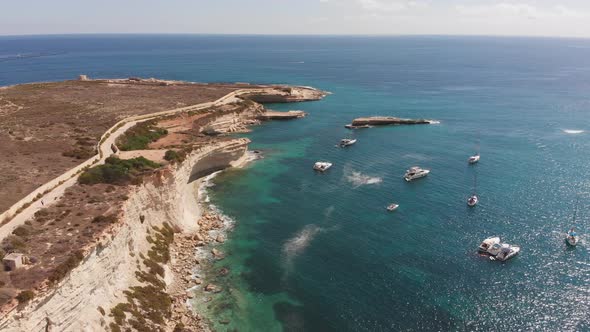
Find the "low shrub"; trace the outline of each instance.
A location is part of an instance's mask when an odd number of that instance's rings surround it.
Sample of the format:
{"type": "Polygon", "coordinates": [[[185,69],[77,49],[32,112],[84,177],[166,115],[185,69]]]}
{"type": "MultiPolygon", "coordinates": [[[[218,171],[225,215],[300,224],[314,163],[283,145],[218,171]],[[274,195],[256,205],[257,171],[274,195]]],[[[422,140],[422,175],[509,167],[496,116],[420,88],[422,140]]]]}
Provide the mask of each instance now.
{"type": "Polygon", "coordinates": [[[147,121],[136,125],[130,129],[119,139],[118,146],[122,151],[140,150],[147,149],[149,144],[168,134],[167,130],[155,126],[155,121],[147,121]]]}
{"type": "Polygon", "coordinates": [[[174,150],[167,150],[165,154],[164,159],[170,162],[181,162],[185,159],[186,155],[183,151],[178,152],[174,150]]]}
{"type": "Polygon", "coordinates": [[[20,304],[24,304],[28,302],[34,298],[34,292],[30,290],[24,290],[26,291],[21,291],[16,297],[16,298],[20,304]]]}
{"type": "Polygon", "coordinates": [[[115,215],[111,215],[103,216],[105,215],[100,215],[95,217],[94,217],[91,222],[92,223],[103,223],[110,224],[115,223],[117,222],[117,218],[115,215]]]}
{"type": "Polygon", "coordinates": [[[52,283],[56,283],[63,279],[69,272],[79,265],[79,263],[84,259],[83,251],[79,250],[72,253],[64,262],[57,266],[53,272],[48,279],[52,283]]]}
{"type": "Polygon", "coordinates": [[[160,165],[145,158],[141,157],[125,160],[120,159],[116,157],[110,157],[106,159],[105,164],[90,168],[81,174],[78,181],[81,184],[91,185],[101,183],[120,185],[131,183],[141,175],[141,173],[158,168],[160,165]]]}

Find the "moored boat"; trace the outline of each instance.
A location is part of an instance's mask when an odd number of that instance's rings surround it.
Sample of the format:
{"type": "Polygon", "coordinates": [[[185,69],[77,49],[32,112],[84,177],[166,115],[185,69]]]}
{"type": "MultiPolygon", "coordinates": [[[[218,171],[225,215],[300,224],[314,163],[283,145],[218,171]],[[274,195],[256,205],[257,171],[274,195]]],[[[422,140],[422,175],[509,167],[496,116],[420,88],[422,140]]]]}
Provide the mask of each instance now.
{"type": "Polygon", "coordinates": [[[470,157],[469,156],[468,163],[470,164],[474,164],[479,162],[480,158],[479,152],[478,154],[474,155],[470,157]]]}
{"type": "Polygon", "coordinates": [[[490,256],[491,261],[492,260],[498,260],[503,262],[508,260],[516,256],[520,251],[520,247],[518,246],[514,246],[506,244],[504,245],[503,245],[499,253],[494,256],[490,256]]]}
{"type": "Polygon", "coordinates": [[[388,205],[386,209],[391,212],[396,210],[399,206],[398,204],[392,203],[393,204],[388,205]]]}
{"type": "Polygon", "coordinates": [[[484,252],[487,253],[489,249],[493,246],[497,244],[500,244],[501,240],[499,237],[490,237],[486,239],[480,244],[480,245],[478,249],[480,252],[484,252]]]}
{"type": "Polygon", "coordinates": [[[469,207],[473,207],[477,205],[479,200],[477,195],[474,194],[468,198],[467,203],[469,207]]]}
{"type": "Polygon", "coordinates": [[[319,161],[315,163],[313,167],[314,170],[323,172],[329,169],[333,164],[329,162],[325,162],[319,161]]]}
{"type": "Polygon", "coordinates": [[[354,144],[358,141],[355,139],[342,139],[340,142],[340,147],[346,147],[354,144]]]}
{"type": "Polygon", "coordinates": [[[423,169],[417,166],[414,166],[407,170],[404,176],[404,179],[408,182],[427,176],[430,172],[431,171],[427,169],[423,169]]]}
{"type": "Polygon", "coordinates": [[[577,245],[579,241],[579,237],[576,232],[574,227],[573,227],[567,232],[566,237],[566,242],[571,246],[575,246],[577,245]]]}

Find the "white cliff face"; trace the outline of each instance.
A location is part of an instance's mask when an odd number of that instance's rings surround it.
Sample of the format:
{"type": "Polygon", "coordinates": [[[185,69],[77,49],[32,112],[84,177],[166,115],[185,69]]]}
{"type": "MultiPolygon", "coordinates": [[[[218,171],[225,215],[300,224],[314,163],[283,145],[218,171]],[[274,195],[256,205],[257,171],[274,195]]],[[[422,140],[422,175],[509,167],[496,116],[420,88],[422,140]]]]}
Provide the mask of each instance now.
{"type": "Polygon", "coordinates": [[[141,264],[140,253],[146,254],[151,245],[145,238],[153,226],[161,227],[165,221],[180,232],[191,232],[199,229],[198,221],[200,214],[195,180],[210,173],[227,167],[244,156],[249,142],[247,139],[235,139],[218,142],[194,151],[181,163],[148,178],[143,185],[132,188],[119,216],[119,222],[101,238],[100,242],[74,270],[49,293],[34,300],[24,309],[17,313],[13,312],[0,320],[0,331],[104,331],[111,321],[109,316],[110,308],[124,300],[123,291],[138,284],[135,274],[141,264]],[[105,316],[101,314],[99,307],[104,310],[105,316]]]}

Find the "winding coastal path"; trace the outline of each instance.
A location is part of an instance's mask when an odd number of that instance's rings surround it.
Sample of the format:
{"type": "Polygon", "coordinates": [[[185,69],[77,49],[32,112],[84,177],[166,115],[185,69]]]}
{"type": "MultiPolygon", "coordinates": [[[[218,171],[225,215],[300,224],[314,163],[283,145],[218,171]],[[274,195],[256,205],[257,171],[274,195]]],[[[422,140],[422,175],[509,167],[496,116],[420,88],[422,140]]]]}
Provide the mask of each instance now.
{"type": "MultiPolygon", "coordinates": [[[[6,221],[0,228],[0,241],[12,233],[17,228],[33,217],[36,212],[54,203],[61,198],[66,189],[76,184],[78,177],[85,168],[103,164],[107,158],[115,154],[111,147],[116,144],[117,139],[130,128],[139,123],[154,119],[159,117],[200,110],[239,101],[239,95],[266,94],[275,94],[280,93],[279,87],[268,87],[236,90],[215,101],[144,115],[130,117],[120,121],[105,132],[98,144],[99,154],[41,186],[1,214],[0,221],[6,221]]],[[[298,87],[304,89],[318,91],[312,88],[298,87]]]]}

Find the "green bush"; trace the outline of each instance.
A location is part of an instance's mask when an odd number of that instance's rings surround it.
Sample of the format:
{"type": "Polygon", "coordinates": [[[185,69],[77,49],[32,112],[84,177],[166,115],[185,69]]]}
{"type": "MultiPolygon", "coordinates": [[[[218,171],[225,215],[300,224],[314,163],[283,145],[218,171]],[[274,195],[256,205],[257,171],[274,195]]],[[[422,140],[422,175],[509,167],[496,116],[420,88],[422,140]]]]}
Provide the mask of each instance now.
{"type": "Polygon", "coordinates": [[[24,290],[26,291],[21,291],[16,297],[16,298],[20,304],[24,304],[28,302],[34,298],[34,292],[30,290],[24,290]]]}
{"type": "Polygon", "coordinates": [[[149,144],[168,134],[167,130],[155,126],[155,121],[149,121],[147,122],[139,123],[129,130],[119,139],[118,146],[122,151],[140,150],[147,149],[149,144]]]}
{"type": "Polygon", "coordinates": [[[84,257],[83,252],[79,250],[72,253],[68,258],[68,259],[59,265],[55,269],[48,279],[51,283],[55,283],[61,280],[72,270],[77,267],[84,257]]]}
{"type": "Polygon", "coordinates": [[[78,183],[90,185],[100,183],[123,185],[130,183],[135,179],[143,172],[158,168],[160,165],[143,157],[134,158],[134,159],[123,160],[113,156],[106,159],[105,164],[90,168],[80,175],[78,183]]]}
{"type": "Polygon", "coordinates": [[[186,155],[184,152],[178,152],[174,150],[167,150],[165,154],[164,159],[170,162],[181,162],[185,159],[186,155]]]}
{"type": "Polygon", "coordinates": [[[102,215],[97,216],[92,219],[91,223],[105,223],[110,224],[115,223],[117,222],[117,218],[116,216],[111,214],[111,215],[106,216],[102,215]]]}
{"type": "Polygon", "coordinates": [[[22,225],[13,230],[12,234],[13,234],[20,237],[25,237],[31,234],[31,227],[24,225],[22,225]]]}

